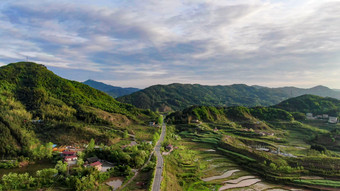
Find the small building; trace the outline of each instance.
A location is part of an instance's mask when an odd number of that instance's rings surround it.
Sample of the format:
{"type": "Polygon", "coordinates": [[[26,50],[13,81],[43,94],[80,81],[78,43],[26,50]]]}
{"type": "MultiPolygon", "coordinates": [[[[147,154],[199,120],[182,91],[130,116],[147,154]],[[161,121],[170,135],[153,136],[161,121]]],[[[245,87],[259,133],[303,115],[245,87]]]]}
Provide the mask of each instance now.
{"type": "Polygon", "coordinates": [[[149,122],[149,126],[155,126],[157,124],[154,122],[149,122]]]}
{"type": "Polygon", "coordinates": [[[323,119],[323,115],[316,115],[316,118],[319,119],[323,119]]]}
{"type": "Polygon", "coordinates": [[[167,147],[166,145],[166,149],[168,150],[172,150],[173,148],[173,147],[170,143],[167,147]]]}
{"type": "Polygon", "coordinates": [[[87,163],[91,163],[89,164],[99,161],[99,158],[96,156],[92,157],[85,159],[89,162],[87,163]]]}
{"type": "Polygon", "coordinates": [[[75,161],[77,160],[77,156],[65,156],[64,158],[64,162],[68,162],[75,161]]]}
{"type": "Polygon", "coordinates": [[[94,167],[99,171],[101,171],[102,167],[102,163],[98,161],[93,163],[92,163],[88,166],[93,166],[94,167]]]}
{"type": "Polygon", "coordinates": [[[324,119],[328,119],[329,117],[329,115],[327,114],[323,114],[322,117],[324,119]]]}
{"type": "Polygon", "coordinates": [[[63,151],[61,154],[62,157],[71,156],[76,156],[76,152],[72,151],[63,151]]]}
{"type": "Polygon", "coordinates": [[[329,116],[329,118],[328,123],[335,124],[338,122],[338,118],[337,117],[333,117],[329,116]]]}
{"type": "Polygon", "coordinates": [[[313,119],[314,119],[313,114],[311,113],[306,113],[306,118],[310,120],[313,119]]]}

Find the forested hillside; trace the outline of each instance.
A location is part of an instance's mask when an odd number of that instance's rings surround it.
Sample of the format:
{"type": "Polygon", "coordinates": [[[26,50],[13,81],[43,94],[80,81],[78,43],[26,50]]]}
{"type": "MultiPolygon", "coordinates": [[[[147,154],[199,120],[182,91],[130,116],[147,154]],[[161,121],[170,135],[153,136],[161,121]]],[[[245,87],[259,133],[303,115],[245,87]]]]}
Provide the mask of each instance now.
{"type": "Polygon", "coordinates": [[[0,156],[30,155],[32,151],[43,139],[45,142],[63,140],[66,144],[68,140],[81,142],[84,141],[89,141],[91,137],[102,137],[101,141],[110,141],[108,135],[101,129],[91,126],[91,124],[108,125],[120,127],[138,123],[147,123],[146,121],[155,119],[157,116],[151,112],[135,108],[134,106],[118,102],[107,94],[81,83],[64,79],[49,71],[45,66],[28,62],[20,62],[7,65],[0,68],[0,131],[1,135],[0,142],[0,156]]]}
{"type": "Polygon", "coordinates": [[[168,122],[173,123],[198,123],[195,121],[206,122],[238,122],[252,126],[255,128],[262,128],[264,124],[260,122],[261,120],[270,121],[291,121],[295,118],[288,112],[284,110],[275,108],[265,107],[257,107],[249,108],[241,106],[225,107],[201,106],[192,106],[181,111],[177,111],[170,114],[167,118],[168,122]]]}
{"type": "Polygon", "coordinates": [[[298,97],[289,99],[282,102],[274,106],[276,108],[280,108],[288,111],[295,112],[307,113],[320,114],[327,114],[335,116],[339,116],[340,114],[340,100],[332,98],[327,97],[323,97],[312,95],[304,95],[298,97]]]}
{"type": "Polygon", "coordinates": [[[334,97],[340,97],[340,93],[325,87],[319,86],[309,89],[303,89],[291,87],[279,88],[269,88],[258,86],[249,86],[242,84],[237,84],[226,86],[208,86],[196,84],[172,84],[168,85],[158,85],[152,86],[140,91],[124,96],[117,98],[120,102],[128,103],[140,108],[156,110],[162,111],[181,110],[193,105],[222,106],[268,106],[277,104],[286,99],[308,93],[311,94],[334,97]]]}

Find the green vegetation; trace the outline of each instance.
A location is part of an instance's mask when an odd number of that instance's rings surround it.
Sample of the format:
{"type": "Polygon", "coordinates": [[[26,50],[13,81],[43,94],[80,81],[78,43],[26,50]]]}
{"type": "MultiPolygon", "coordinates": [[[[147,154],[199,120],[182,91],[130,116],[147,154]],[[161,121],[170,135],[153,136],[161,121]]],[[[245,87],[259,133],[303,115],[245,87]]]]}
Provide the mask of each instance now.
{"type": "Polygon", "coordinates": [[[218,106],[251,106],[249,107],[258,106],[268,106],[276,104],[288,98],[307,94],[311,94],[323,96],[328,96],[340,99],[340,93],[325,87],[317,87],[309,89],[302,89],[290,87],[286,88],[269,88],[253,86],[249,86],[241,84],[237,84],[226,86],[208,86],[196,84],[182,84],[174,83],[176,84],[164,85],[155,85],[134,93],[117,98],[121,102],[132,104],[139,108],[148,109],[165,112],[182,110],[193,105],[218,106]]]}
{"type": "Polygon", "coordinates": [[[104,93],[81,83],[64,79],[52,73],[45,66],[29,62],[20,62],[7,65],[0,68],[0,131],[1,135],[0,142],[0,156],[8,158],[14,157],[22,155],[30,158],[34,160],[45,157],[45,154],[41,154],[42,149],[40,144],[44,144],[52,141],[58,144],[67,144],[88,142],[92,137],[101,137],[102,143],[109,144],[113,144],[117,142],[120,135],[116,133],[107,134],[108,129],[126,129],[138,124],[145,125],[150,121],[158,118],[158,115],[150,111],[138,109],[131,105],[121,103],[104,93]],[[101,126],[106,126],[104,130],[101,126]]]}
{"type": "MultiPolygon", "coordinates": [[[[148,142],[159,137],[157,128],[147,126],[149,122],[158,120],[160,115],[148,110],[138,109],[131,105],[118,102],[113,98],[106,94],[81,83],[64,79],[47,70],[45,66],[27,62],[19,62],[0,67],[0,131],[1,135],[0,142],[0,157],[5,160],[0,161],[0,167],[5,173],[1,173],[0,190],[40,189],[41,188],[81,190],[109,190],[109,187],[104,185],[104,181],[111,177],[118,176],[128,179],[133,176],[132,168],[140,168],[148,159],[153,148],[148,142]],[[59,153],[52,153],[53,142],[62,148],[65,144],[79,148],[87,148],[84,152],[78,152],[78,159],[74,167],[69,167],[62,161],[59,153]],[[86,158],[95,156],[112,163],[116,166],[107,172],[99,172],[93,168],[83,166],[86,162],[86,158]],[[20,173],[21,166],[30,166],[43,159],[51,163],[56,163],[55,168],[38,168],[29,173],[20,173]],[[13,173],[8,173],[10,169],[13,173]]],[[[150,173],[152,168],[146,168],[145,173],[150,173]]]]}
{"type": "MultiPolygon", "coordinates": [[[[336,152],[338,147],[338,135],[340,134],[335,125],[331,126],[317,123],[309,123],[305,124],[303,119],[301,122],[295,120],[292,114],[282,109],[273,107],[268,108],[264,107],[257,107],[249,108],[237,106],[238,107],[221,107],[193,106],[181,111],[175,112],[167,116],[166,122],[175,124],[179,135],[183,138],[189,139],[192,142],[211,145],[215,150],[231,159],[251,172],[258,174],[265,179],[286,184],[296,184],[295,180],[302,176],[330,176],[335,180],[339,180],[340,170],[340,155],[336,152]],[[328,140],[333,141],[333,144],[326,145],[324,140],[328,140]]],[[[332,186],[322,182],[314,181],[315,185],[322,186],[332,186]]],[[[306,186],[307,182],[303,181],[298,183],[306,186]]]]}
{"type": "Polygon", "coordinates": [[[329,187],[336,188],[340,188],[340,181],[327,180],[323,180],[324,179],[320,180],[295,180],[293,181],[300,184],[304,184],[317,185],[329,187]]]}
{"type": "Polygon", "coordinates": [[[305,95],[289,99],[282,102],[274,106],[274,107],[283,109],[290,112],[311,113],[315,114],[313,115],[320,114],[328,114],[331,116],[340,116],[340,100],[332,98],[327,97],[325,98],[319,96],[311,95],[305,95]]]}

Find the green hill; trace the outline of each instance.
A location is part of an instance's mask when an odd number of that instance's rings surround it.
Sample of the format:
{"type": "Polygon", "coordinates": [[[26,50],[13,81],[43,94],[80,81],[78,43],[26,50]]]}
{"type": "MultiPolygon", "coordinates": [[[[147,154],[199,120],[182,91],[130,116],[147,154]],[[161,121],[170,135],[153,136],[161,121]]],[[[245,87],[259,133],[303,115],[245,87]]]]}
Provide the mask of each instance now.
{"type": "Polygon", "coordinates": [[[266,129],[269,127],[264,123],[260,121],[292,121],[293,117],[290,113],[281,109],[266,107],[257,107],[249,108],[241,106],[224,107],[202,106],[192,106],[181,111],[177,111],[172,113],[166,118],[169,123],[197,123],[196,121],[217,123],[221,122],[225,122],[229,123],[234,122],[243,126],[250,128],[257,129],[266,129]]]}
{"type": "Polygon", "coordinates": [[[135,88],[125,88],[114,86],[108,85],[104,83],[95,81],[93,80],[88,80],[84,82],[83,83],[92,87],[99,90],[104,92],[115,98],[118,97],[130,94],[140,90],[141,89],[135,88]]]}
{"type": "Polygon", "coordinates": [[[328,114],[334,116],[339,116],[340,114],[340,100],[332,98],[327,97],[323,97],[312,95],[303,95],[298,97],[289,99],[282,102],[274,106],[275,108],[279,108],[292,112],[310,113],[317,114],[328,114]]]}
{"type": "Polygon", "coordinates": [[[43,142],[53,141],[66,144],[74,141],[79,143],[88,141],[93,137],[100,137],[100,142],[110,142],[110,137],[100,126],[126,127],[133,124],[145,123],[146,120],[152,120],[158,116],[151,112],[135,108],[134,106],[128,104],[120,103],[110,96],[100,91],[78,82],[64,79],[56,75],[50,71],[43,65],[27,62],[19,62],[0,67],[0,131],[1,135],[0,142],[0,156],[30,155],[31,151],[43,140],[43,142]]]}
{"type": "Polygon", "coordinates": [[[308,89],[303,89],[291,87],[279,88],[269,88],[258,86],[249,86],[242,84],[237,84],[225,86],[210,86],[195,84],[171,84],[169,85],[158,85],[152,86],[140,91],[124,96],[117,98],[117,100],[134,105],[139,108],[163,111],[181,110],[194,105],[221,106],[245,106],[249,107],[258,106],[268,106],[277,104],[291,97],[294,97],[308,93],[317,95],[321,94],[340,98],[340,93],[325,87],[319,86],[308,89]]]}
{"type": "Polygon", "coordinates": [[[228,106],[240,105],[247,106],[270,105],[277,103],[285,99],[288,96],[282,93],[271,92],[266,89],[258,88],[240,84],[228,86],[207,86],[196,84],[172,84],[168,85],[156,85],[134,93],[129,95],[117,98],[119,101],[132,104],[140,108],[164,111],[184,109],[192,105],[228,106]]]}

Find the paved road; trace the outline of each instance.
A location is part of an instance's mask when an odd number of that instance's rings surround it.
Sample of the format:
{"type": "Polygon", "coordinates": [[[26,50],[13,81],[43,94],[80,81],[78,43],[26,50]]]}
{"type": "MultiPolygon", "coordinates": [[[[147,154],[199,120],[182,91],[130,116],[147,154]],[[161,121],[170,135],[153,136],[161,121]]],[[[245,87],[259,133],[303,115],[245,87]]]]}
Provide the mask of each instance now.
{"type": "Polygon", "coordinates": [[[156,171],[152,187],[152,191],[160,191],[161,182],[162,180],[163,162],[163,158],[160,150],[161,146],[162,141],[163,142],[166,132],[166,126],[164,123],[162,126],[162,130],[159,141],[157,143],[155,147],[155,153],[157,158],[156,171]]]}

